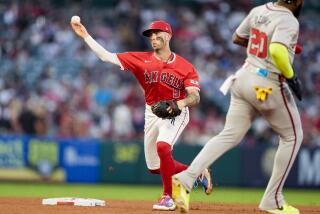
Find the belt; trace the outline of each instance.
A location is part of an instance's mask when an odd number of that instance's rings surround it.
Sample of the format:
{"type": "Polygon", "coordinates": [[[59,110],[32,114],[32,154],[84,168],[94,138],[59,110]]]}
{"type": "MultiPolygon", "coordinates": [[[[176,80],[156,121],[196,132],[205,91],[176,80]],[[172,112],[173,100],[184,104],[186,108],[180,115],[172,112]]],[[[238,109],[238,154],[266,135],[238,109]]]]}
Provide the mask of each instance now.
{"type": "Polygon", "coordinates": [[[285,81],[285,77],[281,74],[276,73],[272,72],[269,71],[265,69],[257,68],[255,72],[260,76],[269,78],[275,80],[282,82],[285,81]]]}
{"type": "MultiPolygon", "coordinates": [[[[262,77],[263,77],[279,81],[281,81],[281,82],[285,80],[284,76],[281,74],[277,74],[279,73],[272,72],[266,69],[258,68],[254,68],[256,69],[247,69],[252,72],[253,72],[262,77]]],[[[247,64],[246,62],[245,67],[249,67],[250,66],[255,67],[253,66],[248,63],[247,64]]]]}
{"type": "Polygon", "coordinates": [[[280,79],[282,75],[272,72],[269,71],[265,69],[260,68],[256,68],[255,71],[256,74],[262,77],[266,77],[271,79],[278,80],[280,79]]]}

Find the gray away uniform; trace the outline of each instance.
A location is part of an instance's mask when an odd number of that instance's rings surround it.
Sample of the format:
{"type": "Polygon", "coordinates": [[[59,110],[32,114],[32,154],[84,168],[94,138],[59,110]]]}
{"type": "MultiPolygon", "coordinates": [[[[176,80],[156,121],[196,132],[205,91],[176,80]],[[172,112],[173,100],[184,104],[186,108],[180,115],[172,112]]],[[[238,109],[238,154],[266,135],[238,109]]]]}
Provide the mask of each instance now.
{"type": "Polygon", "coordinates": [[[274,160],[274,164],[272,174],[259,207],[260,209],[265,210],[279,208],[285,203],[282,191],[285,181],[295,159],[302,141],[303,135],[299,113],[293,96],[281,73],[273,63],[272,59],[269,53],[269,45],[274,42],[283,44],[288,48],[291,64],[293,61],[295,48],[297,41],[299,29],[299,23],[290,10],[283,7],[277,6],[272,3],[267,4],[253,8],[237,29],[236,33],[239,37],[249,39],[246,62],[237,72],[231,88],[231,100],[224,129],[216,136],[211,139],[204,147],[194,160],[187,170],[178,174],[178,178],[187,189],[191,190],[195,181],[204,169],[208,167],[216,160],[227,151],[239,144],[249,129],[254,118],[259,115],[265,118],[273,129],[279,136],[279,145],[274,160]],[[270,92],[265,94],[265,99],[261,100],[257,99],[257,89],[265,89],[270,92]]]}

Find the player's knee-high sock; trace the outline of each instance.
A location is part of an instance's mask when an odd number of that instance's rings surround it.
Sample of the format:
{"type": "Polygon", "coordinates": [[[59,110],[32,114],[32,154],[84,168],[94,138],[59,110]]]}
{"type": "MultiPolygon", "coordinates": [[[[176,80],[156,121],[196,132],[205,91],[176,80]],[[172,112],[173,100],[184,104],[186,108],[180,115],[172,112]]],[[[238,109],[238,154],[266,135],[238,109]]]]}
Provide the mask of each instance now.
{"type": "Polygon", "coordinates": [[[164,191],[163,194],[166,195],[172,196],[172,176],[174,173],[175,168],[175,164],[171,153],[171,145],[167,144],[169,143],[161,142],[157,142],[157,152],[159,156],[160,160],[160,172],[162,179],[163,187],[164,191]]]}
{"type": "Polygon", "coordinates": [[[179,162],[175,160],[174,161],[175,166],[174,173],[175,174],[179,173],[187,169],[188,167],[188,166],[179,162]]]}

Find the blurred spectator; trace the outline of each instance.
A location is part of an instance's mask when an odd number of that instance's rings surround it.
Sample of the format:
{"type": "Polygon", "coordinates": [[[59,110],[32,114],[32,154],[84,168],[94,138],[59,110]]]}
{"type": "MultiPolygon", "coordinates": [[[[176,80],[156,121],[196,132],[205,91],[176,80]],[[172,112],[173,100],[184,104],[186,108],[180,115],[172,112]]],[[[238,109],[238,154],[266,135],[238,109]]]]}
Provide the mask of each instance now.
{"type": "Polygon", "coordinates": [[[18,121],[21,127],[23,133],[30,135],[35,135],[36,133],[36,123],[37,119],[35,114],[30,110],[28,109],[24,109],[20,114],[18,118],[18,121]]]}
{"type": "Polygon", "coordinates": [[[113,122],[114,132],[114,136],[119,139],[130,139],[130,138],[133,133],[132,119],[132,115],[130,109],[127,105],[121,104],[115,107],[113,115],[113,122]]]}

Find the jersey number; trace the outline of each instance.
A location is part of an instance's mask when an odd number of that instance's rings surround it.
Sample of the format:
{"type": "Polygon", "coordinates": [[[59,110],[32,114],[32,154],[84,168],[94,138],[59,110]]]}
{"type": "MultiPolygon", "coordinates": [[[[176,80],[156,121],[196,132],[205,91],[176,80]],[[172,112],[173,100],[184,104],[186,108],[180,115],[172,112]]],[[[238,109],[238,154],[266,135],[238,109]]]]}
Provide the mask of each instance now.
{"type": "Polygon", "coordinates": [[[252,28],[251,31],[251,37],[250,42],[249,53],[263,59],[267,57],[267,43],[268,39],[266,34],[265,33],[258,30],[259,29],[252,28]]]}
{"type": "Polygon", "coordinates": [[[178,89],[173,88],[173,98],[175,98],[175,99],[180,97],[180,90],[178,89]]]}

